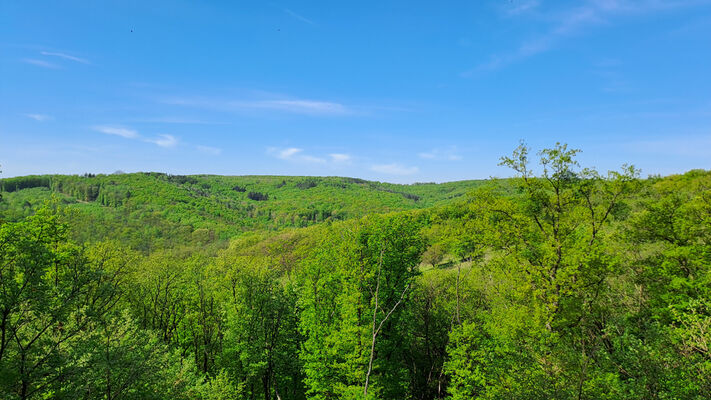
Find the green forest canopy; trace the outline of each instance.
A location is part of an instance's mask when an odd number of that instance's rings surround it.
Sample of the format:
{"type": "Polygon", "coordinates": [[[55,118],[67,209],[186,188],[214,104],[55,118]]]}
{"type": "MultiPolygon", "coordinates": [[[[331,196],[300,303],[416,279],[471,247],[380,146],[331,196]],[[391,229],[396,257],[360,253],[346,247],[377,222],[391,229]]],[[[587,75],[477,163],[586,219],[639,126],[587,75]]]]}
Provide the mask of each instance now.
{"type": "Polygon", "coordinates": [[[397,185],[338,177],[211,176],[175,176],[157,173],[71,176],[30,176],[0,179],[0,397],[11,399],[70,398],[159,399],[707,399],[711,392],[711,171],[694,170],[682,175],[641,179],[633,166],[603,175],[577,165],[576,151],[558,144],[537,154],[535,161],[525,145],[501,161],[517,175],[511,179],[430,184],[397,185]]]}

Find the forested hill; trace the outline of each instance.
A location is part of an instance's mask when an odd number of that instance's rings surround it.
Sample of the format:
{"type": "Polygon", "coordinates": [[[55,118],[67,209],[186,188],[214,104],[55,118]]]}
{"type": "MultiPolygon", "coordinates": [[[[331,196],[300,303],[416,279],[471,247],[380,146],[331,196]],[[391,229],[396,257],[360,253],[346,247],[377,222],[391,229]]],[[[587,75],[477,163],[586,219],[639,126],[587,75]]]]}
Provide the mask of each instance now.
{"type": "Polygon", "coordinates": [[[501,161],[518,175],[514,179],[411,185],[393,185],[346,178],[183,176],[148,173],[95,176],[33,176],[1,180],[0,205],[0,399],[263,400],[510,399],[695,399],[711,399],[711,172],[697,170],[674,176],[642,179],[632,166],[603,176],[574,162],[577,151],[560,144],[540,152],[541,176],[530,173],[527,147],[523,145],[501,161]]]}
{"type": "Polygon", "coordinates": [[[73,218],[77,240],[118,238],[137,249],[148,250],[148,246],[169,247],[179,244],[203,243],[232,237],[246,231],[261,230],[276,230],[288,227],[303,227],[326,221],[344,220],[370,214],[423,208],[447,203],[462,196],[484,182],[472,180],[438,184],[430,183],[403,185],[376,182],[353,178],[326,177],[178,175],[151,172],[141,173],[102,175],[86,174],[82,176],[50,175],[15,177],[0,180],[0,188],[7,202],[1,205],[4,217],[11,221],[20,219],[30,214],[54,195],[76,213],[73,218]]]}

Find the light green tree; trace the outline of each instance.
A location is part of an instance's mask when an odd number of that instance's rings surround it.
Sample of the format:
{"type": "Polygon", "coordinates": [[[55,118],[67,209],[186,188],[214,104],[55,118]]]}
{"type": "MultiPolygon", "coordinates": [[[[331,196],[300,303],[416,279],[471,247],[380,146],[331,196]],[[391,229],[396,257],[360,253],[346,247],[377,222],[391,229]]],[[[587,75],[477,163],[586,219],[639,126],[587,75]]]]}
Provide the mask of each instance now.
{"type": "Polygon", "coordinates": [[[579,169],[575,156],[579,151],[560,144],[539,152],[540,176],[536,177],[529,164],[529,149],[523,144],[509,157],[503,157],[501,164],[517,172],[513,195],[503,195],[490,191],[481,191],[474,201],[479,204],[480,216],[490,225],[489,244],[493,256],[486,267],[494,271],[493,289],[488,300],[490,308],[454,332],[448,368],[452,377],[451,392],[455,398],[499,398],[509,396],[531,398],[600,398],[610,387],[598,379],[605,379],[605,372],[591,367],[602,338],[597,326],[601,292],[608,290],[608,278],[616,274],[619,258],[610,244],[611,222],[624,200],[634,190],[637,174],[634,168],[626,167],[603,178],[595,170],[579,169]]]}
{"type": "Polygon", "coordinates": [[[407,388],[406,368],[403,364],[404,340],[405,332],[397,330],[405,309],[409,307],[420,256],[424,249],[424,239],[420,233],[421,223],[411,215],[370,216],[357,224],[341,224],[326,232],[320,245],[305,267],[302,300],[304,308],[300,323],[302,331],[306,337],[301,356],[304,361],[305,381],[310,398],[324,399],[333,397],[358,399],[369,398],[402,398],[407,388]]]}

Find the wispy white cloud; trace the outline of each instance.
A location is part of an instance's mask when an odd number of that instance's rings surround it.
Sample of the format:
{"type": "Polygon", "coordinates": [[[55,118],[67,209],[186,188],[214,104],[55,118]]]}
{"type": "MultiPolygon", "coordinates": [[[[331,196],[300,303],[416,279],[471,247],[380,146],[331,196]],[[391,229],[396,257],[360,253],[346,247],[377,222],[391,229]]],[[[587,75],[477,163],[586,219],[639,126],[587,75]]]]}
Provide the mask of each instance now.
{"type": "Polygon", "coordinates": [[[214,147],[201,145],[199,145],[195,148],[199,151],[203,153],[216,156],[221,154],[222,153],[222,149],[214,147]]]}
{"type": "Polygon", "coordinates": [[[321,164],[333,166],[346,165],[353,159],[349,154],[341,153],[332,153],[327,156],[316,156],[308,154],[305,154],[303,149],[295,147],[283,148],[269,147],[267,150],[267,154],[279,159],[298,163],[321,164]]]}
{"type": "Polygon", "coordinates": [[[38,59],[24,58],[26,59],[22,59],[22,62],[32,65],[44,68],[51,69],[58,69],[61,67],[60,66],[53,63],[38,59]]]}
{"type": "MultiPolygon", "coordinates": [[[[553,20],[550,27],[544,34],[523,40],[517,48],[511,51],[492,55],[489,60],[472,69],[462,73],[462,77],[470,77],[479,72],[498,69],[525,59],[551,50],[560,42],[592,26],[609,23],[614,17],[639,15],[665,11],[671,9],[711,4],[711,0],[587,0],[581,5],[559,12],[551,11],[546,14],[553,20]]],[[[525,13],[521,12],[530,10],[538,6],[535,1],[521,3],[519,13],[523,17],[525,13]]]]}
{"type": "Polygon", "coordinates": [[[349,154],[337,153],[332,153],[328,155],[330,157],[332,162],[337,163],[346,163],[351,162],[352,158],[349,154]]]}
{"type": "Polygon", "coordinates": [[[62,59],[76,62],[84,64],[91,64],[88,60],[70,55],[68,54],[59,52],[41,51],[40,54],[47,56],[57,57],[62,59]]]}
{"type": "Polygon", "coordinates": [[[48,115],[44,114],[31,113],[25,114],[23,115],[25,116],[36,121],[42,122],[47,121],[52,119],[52,117],[48,115]]]}
{"type": "Polygon", "coordinates": [[[291,16],[296,19],[311,25],[314,25],[314,22],[311,20],[284,7],[283,11],[287,14],[291,16]]]}
{"type": "Polygon", "coordinates": [[[304,150],[303,149],[297,148],[287,148],[285,149],[279,150],[273,149],[276,153],[276,157],[282,159],[287,160],[300,153],[304,150]]]}
{"type": "Polygon", "coordinates": [[[415,174],[419,172],[419,168],[415,166],[405,166],[401,164],[395,163],[389,164],[381,164],[373,165],[369,168],[375,172],[391,175],[410,175],[415,174]]]}
{"type": "Polygon", "coordinates": [[[91,129],[101,133],[118,136],[128,139],[140,140],[148,143],[152,143],[161,147],[168,148],[175,147],[179,142],[178,138],[169,134],[159,134],[155,137],[145,137],[141,135],[135,130],[119,126],[95,126],[91,129]]]}
{"type": "Polygon", "coordinates": [[[126,128],[113,126],[94,126],[93,128],[94,130],[105,134],[121,136],[122,137],[132,139],[136,139],[140,137],[138,133],[134,130],[126,128]]]}
{"type": "Polygon", "coordinates": [[[197,119],[186,118],[180,117],[155,117],[153,118],[143,118],[131,119],[135,122],[150,123],[173,124],[196,125],[216,125],[225,124],[227,123],[208,121],[197,119]]]}
{"type": "Polygon", "coordinates": [[[422,152],[417,155],[422,159],[437,160],[457,161],[462,159],[462,156],[458,154],[457,148],[453,146],[445,149],[436,148],[426,152],[422,152]]]}
{"type": "Polygon", "coordinates": [[[157,138],[148,138],[144,139],[146,142],[153,143],[161,147],[167,148],[174,147],[178,144],[178,139],[172,135],[166,134],[159,134],[157,138]]]}
{"type": "Polygon", "coordinates": [[[293,113],[302,114],[325,115],[344,115],[349,113],[349,110],[343,105],[339,103],[309,100],[268,100],[266,101],[257,101],[238,103],[235,104],[247,107],[277,110],[293,113]]]}
{"type": "Polygon", "coordinates": [[[280,159],[290,161],[312,163],[325,163],[325,159],[309,155],[304,154],[302,149],[293,147],[280,149],[271,147],[267,149],[268,154],[280,159]]]}
{"type": "Polygon", "coordinates": [[[226,112],[232,112],[250,110],[259,110],[276,111],[294,114],[317,116],[341,116],[353,114],[354,110],[341,103],[307,99],[279,98],[274,99],[238,100],[230,100],[199,97],[174,97],[161,100],[163,103],[167,104],[210,109],[226,112]]]}
{"type": "Polygon", "coordinates": [[[417,107],[412,107],[393,104],[371,104],[365,105],[361,104],[355,105],[336,101],[320,99],[298,97],[284,94],[255,90],[242,90],[230,95],[217,95],[213,96],[187,95],[163,96],[155,100],[163,104],[211,110],[221,112],[244,113],[270,113],[277,112],[281,113],[328,117],[369,115],[380,112],[410,112],[417,111],[417,107]]]}

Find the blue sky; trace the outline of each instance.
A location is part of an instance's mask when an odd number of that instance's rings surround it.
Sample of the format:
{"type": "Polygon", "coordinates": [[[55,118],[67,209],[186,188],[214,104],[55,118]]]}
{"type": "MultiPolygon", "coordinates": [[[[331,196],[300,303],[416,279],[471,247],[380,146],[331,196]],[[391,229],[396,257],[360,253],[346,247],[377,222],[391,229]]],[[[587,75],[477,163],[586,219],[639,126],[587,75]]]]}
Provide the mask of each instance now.
{"type": "Polygon", "coordinates": [[[450,2],[414,1],[303,2],[69,1],[0,1],[0,163],[3,177],[40,173],[97,173],[155,171],[174,173],[324,175],[350,176],[392,182],[443,181],[511,175],[497,164],[500,156],[510,154],[522,138],[535,150],[562,141],[583,150],[581,164],[607,171],[629,162],[642,169],[642,174],[672,174],[695,168],[711,169],[711,0],[585,0],[579,1],[513,0],[450,2]]]}

